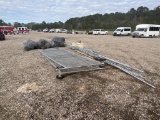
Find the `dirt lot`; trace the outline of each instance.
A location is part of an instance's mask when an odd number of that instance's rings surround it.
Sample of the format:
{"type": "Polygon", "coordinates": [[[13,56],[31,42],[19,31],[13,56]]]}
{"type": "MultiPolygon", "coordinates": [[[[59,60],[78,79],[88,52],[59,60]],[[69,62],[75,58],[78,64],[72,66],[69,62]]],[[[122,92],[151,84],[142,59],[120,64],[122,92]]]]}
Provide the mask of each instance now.
{"type": "Polygon", "coordinates": [[[55,120],[61,120],[65,119],[72,120],[106,120],[116,119],[131,120],[156,120],[160,119],[160,38],[132,38],[131,36],[123,37],[115,37],[111,35],[78,35],[58,33],[52,33],[32,32],[27,35],[7,35],[5,41],[0,41],[0,119],[5,120],[55,120]],[[98,52],[105,56],[145,71],[144,73],[150,83],[156,86],[156,89],[150,87],[130,76],[111,66],[107,66],[104,70],[78,73],[67,76],[62,80],[57,80],[56,78],[57,72],[53,66],[40,54],[38,50],[24,51],[22,47],[25,40],[30,39],[37,41],[42,38],[50,41],[54,36],[65,37],[67,45],[80,40],[85,44],[86,47],[98,52]]]}

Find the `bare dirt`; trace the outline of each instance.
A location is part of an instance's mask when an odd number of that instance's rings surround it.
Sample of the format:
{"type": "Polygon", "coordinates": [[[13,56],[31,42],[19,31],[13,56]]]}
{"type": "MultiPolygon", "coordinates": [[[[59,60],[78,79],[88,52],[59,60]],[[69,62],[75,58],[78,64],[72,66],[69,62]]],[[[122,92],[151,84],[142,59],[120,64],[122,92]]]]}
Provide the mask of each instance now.
{"type": "Polygon", "coordinates": [[[7,35],[5,41],[0,41],[0,119],[3,120],[66,120],[64,119],[73,120],[106,120],[116,120],[120,119],[125,120],[156,120],[160,119],[160,38],[132,38],[131,36],[123,37],[117,37],[110,35],[82,35],[58,33],[45,33],[33,31],[26,35],[7,35]],[[42,56],[38,50],[24,51],[22,46],[24,41],[30,39],[37,41],[40,39],[45,39],[49,41],[56,36],[61,37],[65,37],[67,45],[78,41],[84,42],[85,47],[96,51],[105,56],[139,69],[144,70],[144,73],[150,83],[156,86],[156,89],[152,88],[115,68],[108,66],[103,70],[91,72],[85,72],[68,75],[62,80],[57,80],[56,78],[57,72],[53,66],[42,56]]]}

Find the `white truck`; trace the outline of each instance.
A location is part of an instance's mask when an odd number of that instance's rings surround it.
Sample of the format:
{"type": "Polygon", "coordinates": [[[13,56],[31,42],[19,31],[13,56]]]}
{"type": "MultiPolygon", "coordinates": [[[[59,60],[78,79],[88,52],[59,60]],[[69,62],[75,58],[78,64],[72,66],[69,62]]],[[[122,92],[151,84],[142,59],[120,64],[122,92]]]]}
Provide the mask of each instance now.
{"type": "Polygon", "coordinates": [[[132,34],[133,37],[155,37],[159,36],[160,30],[160,25],[150,24],[140,24],[136,26],[136,29],[132,34]]]}
{"type": "Polygon", "coordinates": [[[131,27],[119,27],[113,32],[113,36],[126,36],[131,34],[131,27]]]}
{"type": "Polygon", "coordinates": [[[104,30],[105,29],[94,29],[92,34],[95,35],[105,35],[109,32],[104,30]]]}
{"type": "Polygon", "coordinates": [[[45,33],[49,31],[48,28],[46,28],[42,30],[44,31],[42,32],[46,32],[45,33]]]}
{"type": "Polygon", "coordinates": [[[61,33],[61,28],[56,28],[55,31],[57,33],[61,33]]]}
{"type": "Polygon", "coordinates": [[[51,33],[55,32],[55,29],[51,29],[50,28],[49,33],[51,33]]]}

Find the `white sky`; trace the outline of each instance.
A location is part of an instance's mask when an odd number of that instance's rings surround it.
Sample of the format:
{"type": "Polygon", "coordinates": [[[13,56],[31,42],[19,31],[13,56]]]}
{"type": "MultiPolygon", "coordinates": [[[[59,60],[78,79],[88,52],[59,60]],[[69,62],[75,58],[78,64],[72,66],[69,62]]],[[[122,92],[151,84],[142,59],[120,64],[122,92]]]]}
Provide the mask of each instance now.
{"type": "Polygon", "coordinates": [[[131,8],[135,8],[136,9],[141,6],[147,7],[151,10],[160,5],[160,0],[0,0],[0,19],[7,23],[12,23],[16,22],[25,23],[34,22],[41,23],[42,21],[49,22],[57,22],[59,21],[64,22],[70,18],[79,17],[85,16],[98,13],[101,14],[109,13],[114,12],[124,12],[124,13],[128,12],[131,8]]]}

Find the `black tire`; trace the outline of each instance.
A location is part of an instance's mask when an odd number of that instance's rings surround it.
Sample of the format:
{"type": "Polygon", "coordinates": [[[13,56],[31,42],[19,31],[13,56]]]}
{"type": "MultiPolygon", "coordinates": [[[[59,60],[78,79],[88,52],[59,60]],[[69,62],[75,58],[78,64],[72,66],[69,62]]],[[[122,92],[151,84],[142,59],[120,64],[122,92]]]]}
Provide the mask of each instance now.
{"type": "Polygon", "coordinates": [[[64,77],[64,75],[56,75],[56,78],[59,79],[63,79],[64,77]]]}
{"type": "Polygon", "coordinates": [[[4,34],[7,35],[9,33],[6,31],[4,31],[4,34]]]}
{"type": "Polygon", "coordinates": [[[151,37],[155,38],[157,36],[154,35],[151,37]]]}
{"type": "Polygon", "coordinates": [[[139,36],[142,38],[145,36],[143,34],[139,36]]]}
{"type": "Polygon", "coordinates": [[[102,68],[105,68],[105,64],[101,65],[98,67],[102,68]]]}

